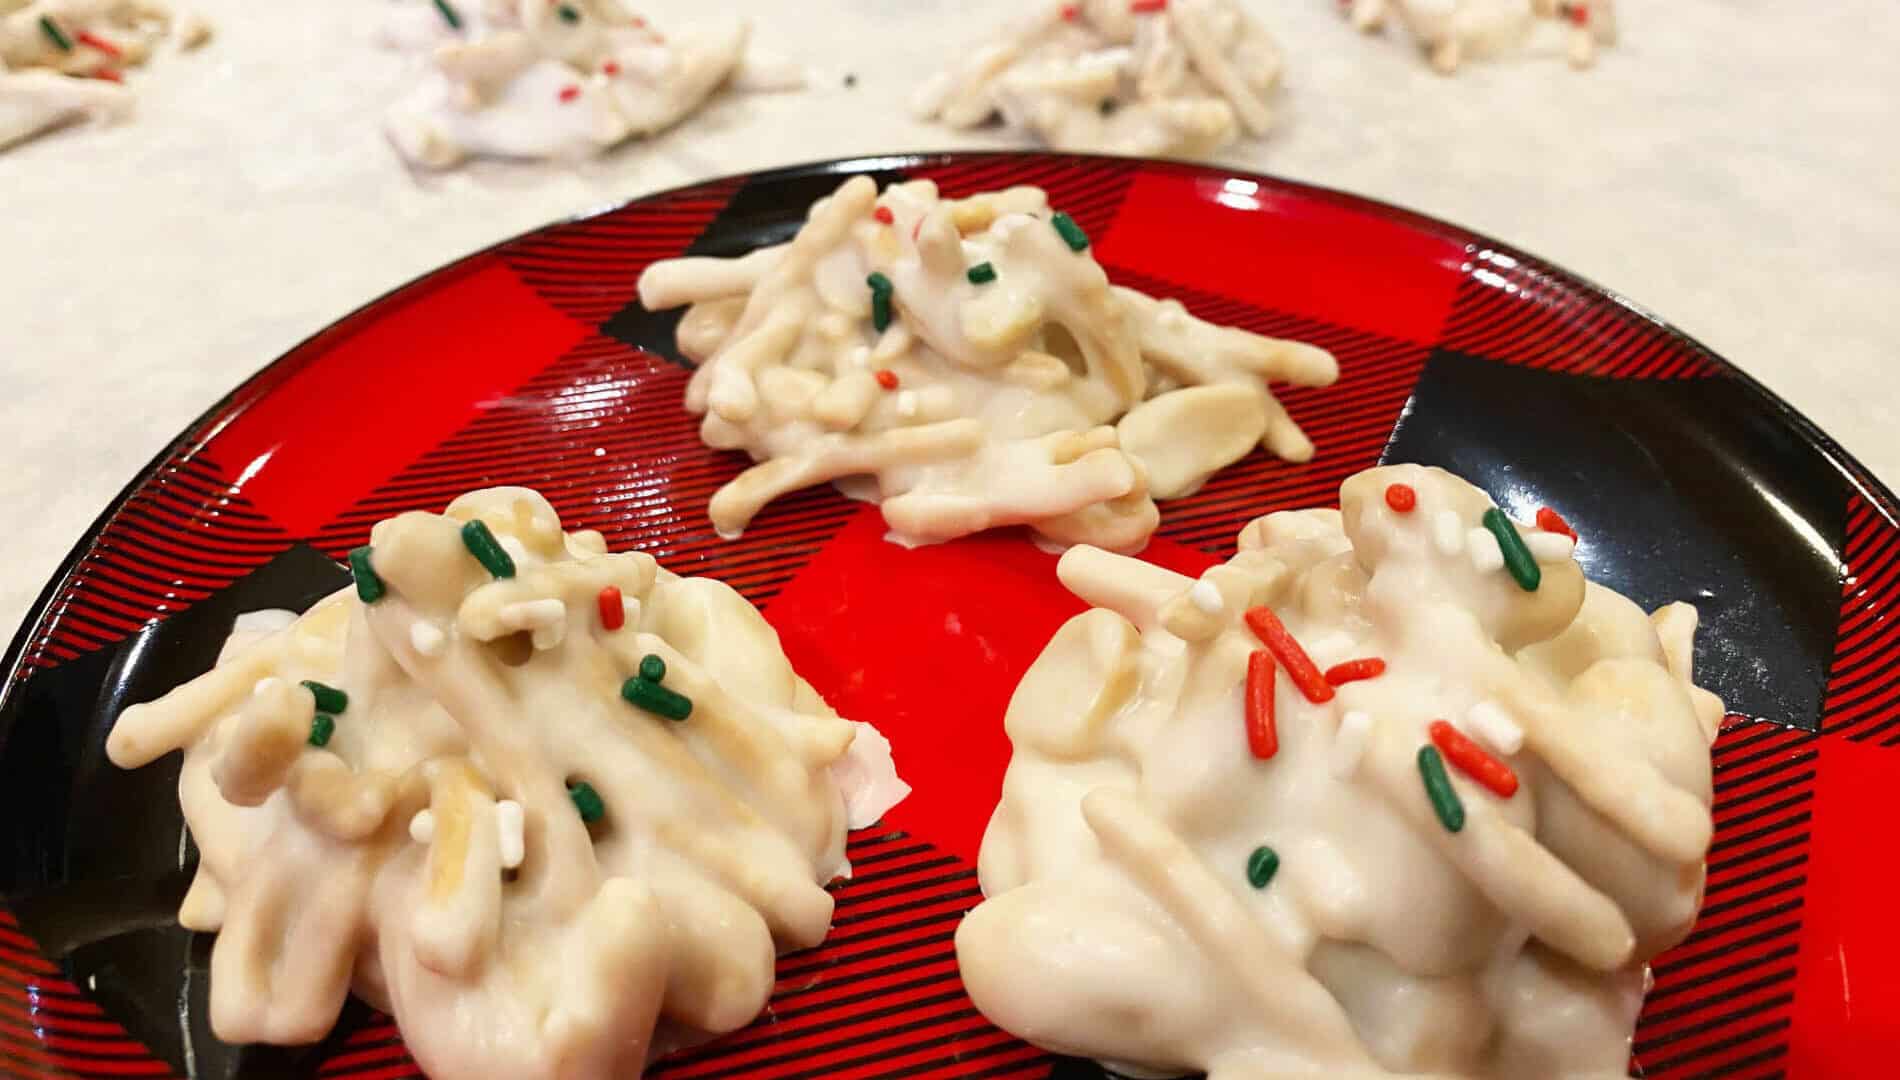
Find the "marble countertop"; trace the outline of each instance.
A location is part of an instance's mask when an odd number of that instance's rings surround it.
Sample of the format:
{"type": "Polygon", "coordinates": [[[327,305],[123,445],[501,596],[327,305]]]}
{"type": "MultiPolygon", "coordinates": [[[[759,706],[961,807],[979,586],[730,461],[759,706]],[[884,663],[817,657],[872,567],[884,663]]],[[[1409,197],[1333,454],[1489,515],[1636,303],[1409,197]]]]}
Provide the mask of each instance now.
{"type": "MultiPolygon", "coordinates": [[[[259,5],[247,0],[198,0],[219,30],[210,46],[138,74],[139,118],[118,128],[70,130],[0,155],[0,251],[9,261],[0,295],[0,419],[15,458],[0,474],[0,502],[18,513],[0,569],[0,623],[13,627],[79,534],[129,478],[203,409],[286,348],[374,296],[446,261],[543,222],[705,176],[827,157],[906,150],[1015,145],[995,130],[958,136],[916,123],[902,107],[917,79],[1021,0],[751,0],[715,6],[754,17],[755,41],[816,71],[815,88],[801,94],[724,97],[682,127],[573,170],[503,165],[440,176],[411,175],[381,137],[379,114],[404,81],[400,62],[370,42],[386,0],[259,5]]],[[[1622,4],[1623,43],[1586,74],[1549,59],[1472,67],[1451,80],[1434,75],[1399,34],[1362,38],[1340,19],[1331,0],[1251,0],[1290,56],[1279,129],[1267,140],[1230,149],[1218,161],[1387,199],[1497,236],[1617,290],[1680,326],[1787,397],[1885,479],[1900,482],[1900,385],[1890,376],[1900,341],[1900,152],[1891,132],[1900,110],[1900,25],[1886,0],[1841,0],[1821,5],[1695,0],[1622,4]]],[[[664,28],[698,8],[684,0],[649,0],[638,7],[664,28]]]]}

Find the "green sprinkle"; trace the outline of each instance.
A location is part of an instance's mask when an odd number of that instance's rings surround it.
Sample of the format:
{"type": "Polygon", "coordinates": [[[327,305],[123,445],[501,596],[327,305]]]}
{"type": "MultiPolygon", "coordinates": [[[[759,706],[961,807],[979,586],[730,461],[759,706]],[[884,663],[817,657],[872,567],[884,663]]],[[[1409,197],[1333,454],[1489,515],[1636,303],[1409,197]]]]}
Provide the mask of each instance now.
{"type": "Polygon", "coordinates": [[[565,22],[570,24],[579,23],[581,16],[579,11],[570,5],[564,4],[557,9],[559,17],[565,22]]]}
{"type": "Polygon", "coordinates": [[[1247,875],[1249,883],[1256,889],[1263,889],[1268,885],[1277,872],[1280,862],[1279,856],[1272,848],[1262,845],[1254,850],[1249,857],[1247,864],[1247,875]]]}
{"type": "Polygon", "coordinates": [[[312,680],[302,680],[300,684],[310,690],[314,697],[316,710],[321,713],[340,714],[347,709],[349,699],[346,691],[312,680]]]}
{"type": "Polygon", "coordinates": [[[475,558],[497,579],[514,578],[516,570],[513,560],[501,546],[484,522],[478,519],[469,522],[462,527],[461,534],[464,545],[475,558]]]}
{"type": "Polygon", "coordinates": [[[986,261],[975,265],[969,268],[966,276],[970,283],[979,285],[988,283],[996,280],[997,274],[992,264],[986,261]]]}
{"type": "Polygon", "coordinates": [[[1052,225],[1058,233],[1073,251],[1080,252],[1088,248],[1091,243],[1087,234],[1067,213],[1057,212],[1052,216],[1052,225]]]}
{"type": "Polygon", "coordinates": [[[1482,524],[1497,539],[1507,570],[1523,591],[1537,591],[1541,582],[1541,569],[1512,522],[1499,508],[1494,507],[1483,513],[1482,524]]]}
{"type": "Polygon", "coordinates": [[[385,585],[373,568],[371,562],[372,546],[365,545],[354,549],[348,554],[348,561],[360,601],[366,604],[378,602],[387,592],[385,585]]]}
{"type": "Polygon", "coordinates": [[[667,671],[665,661],[656,654],[647,654],[639,663],[638,672],[639,678],[646,681],[657,683],[663,680],[667,671]]]}
{"type": "Polygon", "coordinates": [[[567,784],[568,793],[582,821],[590,824],[598,821],[605,816],[604,802],[592,785],[584,781],[567,784]]]}
{"type": "Polygon", "coordinates": [[[640,677],[635,677],[624,681],[621,691],[623,698],[630,703],[646,711],[671,720],[682,721],[688,719],[694,707],[690,699],[653,681],[640,677]]]}
{"type": "Polygon", "coordinates": [[[889,327],[892,317],[891,303],[894,287],[889,278],[879,272],[874,272],[866,279],[872,295],[872,315],[874,327],[880,333],[889,327]]]}
{"type": "Polygon", "coordinates": [[[323,712],[318,712],[313,717],[308,741],[310,745],[321,748],[326,746],[334,733],[335,727],[335,720],[333,716],[323,712]]]}
{"type": "Polygon", "coordinates": [[[39,27],[58,49],[63,52],[71,52],[74,47],[71,40],[62,29],[50,16],[43,15],[38,18],[39,27]]]}
{"type": "Polygon", "coordinates": [[[462,26],[461,18],[454,8],[445,0],[433,0],[434,5],[444,20],[451,29],[460,30],[462,26]]]}
{"type": "Polygon", "coordinates": [[[1465,820],[1465,810],[1448,777],[1442,757],[1434,746],[1426,745],[1420,748],[1417,757],[1418,768],[1428,797],[1439,820],[1448,832],[1456,833],[1462,830],[1465,820]]]}

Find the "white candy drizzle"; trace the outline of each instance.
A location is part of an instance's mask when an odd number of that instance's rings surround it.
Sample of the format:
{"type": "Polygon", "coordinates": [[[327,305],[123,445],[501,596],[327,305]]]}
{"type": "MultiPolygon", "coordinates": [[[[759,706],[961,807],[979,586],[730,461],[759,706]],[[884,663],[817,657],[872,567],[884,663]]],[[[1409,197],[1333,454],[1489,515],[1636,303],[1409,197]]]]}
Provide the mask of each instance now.
{"type": "Polygon", "coordinates": [[[183,749],[179,798],[201,859],[178,916],[187,928],[213,934],[210,1026],[225,1041],[305,1044],[322,1038],[351,990],[394,1015],[415,1058],[436,1079],[609,1080],[640,1075],[662,1012],[671,1037],[695,1041],[748,1024],[771,993],[775,953],[814,945],[827,934],[833,900],[821,886],[842,871],[847,814],[873,821],[907,792],[875,730],[839,718],[791,668],[770,625],[736,592],[711,578],[678,578],[641,553],[610,554],[598,532],[564,532],[551,504],[527,488],[495,488],[459,497],[443,515],[410,512],[380,523],[349,560],[355,582],[276,631],[246,623],[211,671],[118,717],[105,743],[113,763],[130,769],[183,749]]]}
{"type": "Polygon", "coordinates": [[[1085,546],[1069,549],[1057,567],[1062,582],[1093,608],[1064,624],[1018,686],[1006,719],[1013,755],[978,860],[984,899],[956,931],[961,974],[975,1005],[994,1023],[1048,1048],[1112,1062],[1133,1075],[1533,1078],[1591,1080],[1624,1074],[1647,959],[1682,938],[1694,920],[1712,827],[1710,750],[1722,704],[1690,679],[1694,609],[1674,604],[1650,615],[1611,591],[1588,583],[1572,560],[1502,575],[1431,543],[1438,511],[1454,515],[1461,542],[1512,526],[1484,493],[1439,470],[1397,465],[1356,475],[1341,487],[1340,509],[1271,514],[1242,530],[1233,559],[1201,576],[1252,606],[1212,616],[1193,602],[1196,580],[1085,546]]]}
{"type": "Polygon", "coordinates": [[[1496,56],[1528,49],[1560,49],[1573,67],[1584,68],[1593,64],[1600,46],[1612,44],[1618,39],[1614,0],[1342,0],[1340,7],[1356,27],[1368,32],[1379,31],[1394,12],[1435,68],[1446,75],[1456,71],[1467,58],[1496,56]]]}
{"type": "Polygon", "coordinates": [[[638,291],[651,311],[689,305],[677,329],[680,351],[699,364],[685,396],[709,447],[745,450],[758,462],[715,494],[708,511],[721,535],[737,536],[766,503],[799,487],[850,478],[852,495],[880,500],[894,539],[909,543],[935,542],[998,526],[1025,524],[1054,546],[1083,542],[1130,552],[1144,545],[1159,519],[1153,500],[1188,494],[1216,471],[1259,446],[1287,460],[1307,460],[1315,450],[1267,387],[1270,382],[1325,386],[1337,378],[1337,363],[1324,350],[1202,322],[1177,303],[1110,285],[1082,229],[1028,186],[946,200],[929,180],[900,183],[880,193],[870,178],[857,176],[817,203],[793,241],[732,259],[693,257],[659,261],[643,272],[638,291]]]}
{"type": "Polygon", "coordinates": [[[41,134],[80,120],[119,120],[130,114],[135,97],[123,83],[124,71],[144,65],[169,36],[182,51],[194,48],[210,38],[210,24],[194,15],[175,20],[168,6],[155,0],[0,0],[0,151],[41,134]]]}
{"type": "Polygon", "coordinates": [[[450,167],[472,156],[579,159],[630,139],[664,130],[696,109],[723,85],[752,90],[790,89],[803,84],[802,73],[781,63],[770,72],[747,70],[745,56],[751,28],[741,20],[730,19],[685,26],[665,35],[614,0],[406,0],[389,18],[384,37],[390,47],[414,54],[426,66],[418,85],[388,110],[385,127],[398,150],[414,164],[431,168],[450,167]]]}
{"type": "Polygon", "coordinates": [[[921,86],[912,105],[917,115],[956,128],[972,128],[996,117],[1058,149],[1144,155],[1194,156],[1209,153],[1242,135],[1263,136],[1274,122],[1268,101],[1280,79],[1283,58],[1273,38],[1235,0],[1182,0],[1145,4],[1119,0],[1033,0],[1030,11],[981,46],[959,50],[959,61],[921,86]]]}

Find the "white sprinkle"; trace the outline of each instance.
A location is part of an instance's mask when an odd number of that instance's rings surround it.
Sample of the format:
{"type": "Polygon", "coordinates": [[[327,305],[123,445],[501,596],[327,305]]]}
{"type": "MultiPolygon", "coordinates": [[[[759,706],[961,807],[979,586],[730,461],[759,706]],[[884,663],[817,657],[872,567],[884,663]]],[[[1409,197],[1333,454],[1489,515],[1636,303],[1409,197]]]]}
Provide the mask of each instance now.
{"type": "Polygon", "coordinates": [[[430,622],[418,621],[411,625],[409,634],[411,643],[416,652],[426,657],[433,657],[439,655],[446,641],[446,637],[440,629],[430,622]]]}
{"type": "Polygon", "coordinates": [[[914,390],[903,390],[897,395],[896,406],[898,414],[905,418],[913,418],[917,415],[919,407],[918,396],[914,390]]]}
{"type": "Polygon", "coordinates": [[[604,447],[596,447],[593,452],[594,457],[598,458],[606,456],[606,451],[604,447]]]}
{"type": "Polygon", "coordinates": [[[1157,318],[1159,325],[1166,329],[1173,330],[1181,330],[1187,323],[1185,312],[1176,307],[1165,306],[1157,318]]]}
{"type": "Polygon", "coordinates": [[[1467,534],[1467,545],[1472,565],[1481,573],[1489,573],[1503,568],[1504,564],[1503,554],[1495,536],[1482,527],[1473,527],[1467,534]]]}
{"type": "Polygon", "coordinates": [[[1461,520],[1455,512],[1448,510],[1437,512],[1433,519],[1433,535],[1436,548],[1443,555],[1452,557],[1461,553],[1464,547],[1464,532],[1461,520]]]}
{"type": "Polygon", "coordinates": [[[261,609],[240,613],[234,620],[232,628],[233,633],[269,633],[289,627],[299,618],[295,612],[282,609],[261,609]]]}
{"type": "Polygon", "coordinates": [[[860,345],[851,349],[847,354],[847,362],[851,368],[868,369],[871,361],[871,349],[867,346],[860,345]]]}
{"type": "Polygon", "coordinates": [[[1559,533],[1533,531],[1524,533],[1522,537],[1527,548],[1539,563],[1558,562],[1569,559],[1576,545],[1569,537],[1559,533]]]}
{"type": "Polygon", "coordinates": [[[513,630],[531,629],[535,649],[544,650],[558,647],[564,638],[567,614],[565,604],[557,598],[545,598],[537,600],[517,602],[503,606],[497,615],[504,626],[513,630]]]}
{"type": "Polygon", "coordinates": [[[425,809],[416,813],[409,823],[409,834],[412,840],[419,844],[428,844],[432,842],[434,834],[434,819],[431,810],[425,809]]]}
{"type": "Polygon", "coordinates": [[[556,597],[516,602],[503,606],[498,613],[503,624],[514,630],[537,628],[564,620],[566,616],[565,603],[556,597]]]}
{"type": "Polygon", "coordinates": [[[519,539],[511,535],[503,535],[497,538],[499,545],[518,565],[528,559],[528,551],[519,539]]]}
{"type": "Polygon", "coordinates": [[[500,863],[506,869],[514,869],[520,866],[524,858],[524,812],[521,804],[512,800],[501,800],[495,805],[500,863]]]}
{"type": "Polygon", "coordinates": [[[1343,713],[1338,731],[1329,751],[1329,769],[1336,778],[1347,779],[1355,773],[1368,741],[1371,723],[1371,716],[1364,711],[1353,710],[1343,713]]]}
{"type": "Polygon", "coordinates": [[[641,601],[637,598],[623,595],[622,602],[624,617],[624,625],[628,627],[637,627],[642,613],[641,601]]]}
{"type": "Polygon", "coordinates": [[[1189,597],[1194,606],[1204,613],[1213,616],[1221,615],[1224,610],[1224,601],[1217,587],[1210,581],[1202,579],[1196,581],[1189,591],[1189,597]]]}
{"type": "Polygon", "coordinates": [[[1040,219],[1021,211],[1004,214],[991,225],[991,232],[1002,238],[1006,238],[1016,231],[1039,224],[1040,219]]]}
{"type": "Polygon", "coordinates": [[[274,676],[268,676],[257,681],[253,687],[253,694],[260,696],[272,692],[281,680],[274,676]]]}
{"type": "Polygon", "coordinates": [[[1465,723],[1473,735],[1496,751],[1508,755],[1517,753],[1522,747],[1524,736],[1523,731],[1499,705],[1486,699],[1475,704],[1466,712],[1465,723]]]}

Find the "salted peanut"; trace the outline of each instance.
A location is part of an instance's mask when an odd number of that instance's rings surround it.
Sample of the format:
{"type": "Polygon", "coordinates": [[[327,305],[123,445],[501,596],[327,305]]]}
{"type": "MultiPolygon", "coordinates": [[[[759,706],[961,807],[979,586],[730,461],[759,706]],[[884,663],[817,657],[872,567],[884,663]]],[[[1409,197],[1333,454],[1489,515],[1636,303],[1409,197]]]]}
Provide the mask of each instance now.
{"type": "Polygon", "coordinates": [[[316,707],[310,691],[270,676],[260,681],[250,699],[238,707],[232,730],[224,740],[214,768],[214,778],[225,799],[237,806],[256,807],[281,787],[309,737],[316,707]]]}
{"type": "Polygon", "coordinates": [[[1066,362],[1047,353],[1034,350],[1024,350],[1006,366],[1002,374],[1006,381],[1041,391],[1049,391],[1061,386],[1073,373],[1066,362]]]}
{"type": "Polygon", "coordinates": [[[860,175],[813,204],[805,225],[790,242],[730,261],[692,257],[655,263],[642,277],[641,296],[652,307],[690,305],[680,323],[680,350],[698,363],[684,398],[711,447],[745,450],[757,461],[714,496],[709,509],[719,533],[736,537],[771,499],[807,484],[849,479],[853,493],[879,492],[894,541],[925,544],[1000,525],[1025,524],[1047,545],[1086,543],[1117,551],[1138,551],[1160,520],[1153,499],[1183,493],[1257,443],[1286,460],[1307,460],[1315,450],[1267,388],[1271,381],[1319,387],[1337,378],[1337,365],[1324,350],[1205,323],[1179,304],[1111,285],[1082,228],[1030,186],[945,200],[929,181],[903,182],[882,190],[860,175]],[[1091,449],[1114,449],[1072,469],[1085,451],[1068,449],[1070,433],[1087,433],[1091,449]],[[1114,441],[1114,423],[1131,411],[1140,449],[1114,441]],[[884,437],[910,427],[925,433],[900,439],[884,437]]]}
{"type": "Polygon", "coordinates": [[[1142,458],[1149,468],[1151,492],[1159,499],[1178,497],[1196,491],[1215,471],[1245,456],[1266,432],[1269,410],[1257,386],[1232,383],[1186,388],[1157,396],[1131,410],[1116,426],[1124,449],[1142,458]]]}
{"type": "Polygon", "coordinates": [[[831,382],[813,400],[812,415],[829,430],[846,431],[860,425],[884,391],[870,371],[860,370],[844,374],[831,382]]]}
{"type": "Polygon", "coordinates": [[[1279,82],[1283,62],[1276,42],[1233,0],[1178,0],[1165,4],[1132,6],[1117,0],[1091,0],[1085,3],[1032,5],[1033,13],[1017,19],[920,87],[912,103],[915,114],[956,129],[974,127],[996,117],[1058,149],[1150,155],[1195,155],[1213,152],[1243,134],[1259,136],[1271,129],[1272,115],[1268,100],[1279,82]]]}
{"type": "Polygon", "coordinates": [[[1593,64],[1598,47],[1614,43],[1618,35],[1613,0],[1578,0],[1561,4],[1553,0],[1513,0],[1501,3],[1494,0],[1353,0],[1341,8],[1356,28],[1368,32],[1380,31],[1393,11],[1436,71],[1452,75],[1467,59],[1496,57],[1523,51],[1560,52],[1574,68],[1585,68],[1593,64]]]}
{"type": "Polygon", "coordinates": [[[535,1080],[600,1080],[639,1075],[652,1055],[659,1016],[689,1042],[746,1025],[766,1005],[778,951],[814,946],[827,935],[833,903],[823,884],[845,871],[845,829],[870,825],[910,790],[894,774],[888,741],[835,713],[791,668],[770,625],[737,592],[710,578],[679,579],[642,553],[608,553],[599,532],[565,530],[548,500],[526,488],[491,488],[459,497],[440,515],[412,511],[379,523],[352,560],[355,584],[284,626],[281,612],[244,620],[219,666],[158,700],[125,709],[107,740],[108,756],[126,767],[181,749],[180,802],[201,858],[179,914],[189,928],[212,933],[211,1023],[226,1041],[301,1044],[322,1039],[352,991],[393,1014],[421,1067],[443,1080],[504,1075],[535,1080]]]}
{"type": "Polygon", "coordinates": [[[1570,550],[1508,520],[1484,493],[1441,470],[1406,465],[1367,470],[1341,485],[1342,509],[1274,513],[1247,526],[1234,558],[1195,577],[1086,546],[1069,549],[1056,566],[1059,580],[1092,608],[1064,624],[1023,678],[1005,719],[1013,754],[978,859],[984,899],[957,928],[959,970],[976,1006],[995,1024],[1053,1052],[1100,1059],[1140,1075],[1601,1078],[1624,1070],[1649,959],[1687,935],[1700,902],[1712,821],[1711,729],[1690,672],[1694,609],[1675,604],[1651,617],[1609,589],[1583,585],[1570,550]],[[1439,513],[1510,549],[1480,571],[1465,548],[1442,551],[1433,538],[1439,513]]]}
{"type": "Polygon", "coordinates": [[[770,409],[774,410],[775,417],[781,421],[797,419],[808,414],[816,397],[830,384],[828,377],[817,372],[780,365],[775,365],[762,370],[758,381],[761,394],[770,409]]]}
{"type": "Polygon", "coordinates": [[[972,301],[963,308],[961,319],[962,329],[968,340],[981,348],[997,351],[1011,351],[1022,346],[1043,321],[1044,315],[1039,297],[1003,290],[995,290],[972,301]]]}
{"type": "Polygon", "coordinates": [[[982,193],[962,199],[948,201],[951,218],[960,234],[967,235],[987,230],[999,217],[1010,213],[1036,215],[1049,211],[1047,197],[1040,189],[1028,186],[1018,186],[996,192],[982,193]]]}

